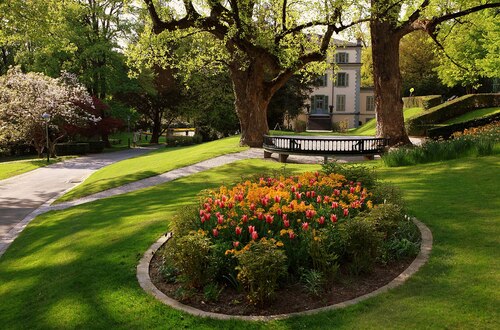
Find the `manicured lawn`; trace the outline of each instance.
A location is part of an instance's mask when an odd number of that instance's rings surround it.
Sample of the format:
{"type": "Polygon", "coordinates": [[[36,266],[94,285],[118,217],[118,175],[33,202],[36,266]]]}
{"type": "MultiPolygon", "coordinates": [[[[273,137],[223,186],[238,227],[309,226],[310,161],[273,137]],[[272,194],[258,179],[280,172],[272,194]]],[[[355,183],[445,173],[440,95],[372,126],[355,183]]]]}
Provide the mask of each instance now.
{"type": "MultiPolygon", "coordinates": [[[[371,136],[376,134],[376,120],[372,119],[358,128],[350,130],[348,133],[350,135],[360,135],[364,136],[366,135],[371,136]]],[[[405,121],[414,116],[423,112],[425,110],[422,108],[417,108],[419,107],[415,108],[410,108],[404,109],[403,113],[404,115],[405,121]]]]}
{"type": "Polygon", "coordinates": [[[500,107],[496,107],[492,108],[484,108],[475,110],[449,120],[443,123],[448,125],[453,124],[460,123],[479,118],[489,116],[495,114],[500,113],[500,107]]]}
{"type": "MultiPolygon", "coordinates": [[[[119,132],[113,134],[109,136],[110,139],[119,140],[119,143],[115,144],[112,145],[113,148],[121,148],[128,147],[128,142],[130,139],[130,145],[134,144],[133,143],[133,132],[127,133],[129,132],[119,132]]],[[[143,134],[141,137],[141,140],[137,141],[137,145],[142,146],[149,145],[149,142],[151,138],[151,134],[147,135],[143,134]]],[[[161,144],[165,143],[165,135],[163,135],[159,137],[159,143],[161,144]]]]}
{"type": "MultiPolygon", "coordinates": [[[[29,159],[14,161],[4,162],[0,162],[0,180],[5,179],[27,172],[31,171],[38,168],[43,167],[48,165],[46,159],[34,158],[29,159]]],[[[73,158],[73,156],[66,156],[64,157],[52,158],[49,160],[49,164],[53,164],[62,161],[66,159],[73,158]]]]}
{"type": "MultiPolygon", "coordinates": [[[[3,329],[30,328],[107,328],[147,329],[151,328],[174,329],[333,329],[497,329],[500,323],[500,307],[498,247],[500,242],[500,201],[497,197],[499,157],[484,157],[399,168],[376,168],[383,179],[397,183],[405,191],[410,211],[432,229],[434,237],[434,248],[429,262],[402,287],[349,308],[314,315],[267,323],[258,323],[202,319],[179,312],[163,305],[142,291],[137,282],[135,268],[144,251],[167,229],[169,219],[186,204],[196,200],[196,194],[202,189],[240,180],[242,175],[265,172],[271,168],[282,169],[282,164],[256,160],[244,161],[215,169],[144,190],[40,216],[31,223],[0,260],[0,323],[3,329]]],[[[315,170],[318,165],[286,165],[286,169],[315,170]]]]}
{"type": "Polygon", "coordinates": [[[57,202],[60,202],[79,198],[122,185],[169,171],[181,167],[189,165],[221,155],[245,150],[245,148],[238,146],[240,136],[231,137],[194,146],[174,148],[163,148],[135,158],[125,160],[106,167],[94,173],[82,184],[60,198],[57,202]]]}

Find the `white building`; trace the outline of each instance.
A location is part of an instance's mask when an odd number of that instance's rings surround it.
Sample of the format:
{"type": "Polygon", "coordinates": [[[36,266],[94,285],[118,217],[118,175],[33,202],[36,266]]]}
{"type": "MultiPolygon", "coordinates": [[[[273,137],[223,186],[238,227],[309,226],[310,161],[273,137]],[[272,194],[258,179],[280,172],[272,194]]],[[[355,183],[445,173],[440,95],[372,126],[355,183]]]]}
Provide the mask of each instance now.
{"type": "Polygon", "coordinates": [[[335,128],[351,128],[360,126],[370,119],[375,118],[374,99],[373,87],[367,88],[361,87],[361,50],[362,46],[360,40],[356,43],[335,40],[336,48],[335,60],[337,65],[337,69],[333,74],[331,69],[321,78],[321,85],[315,89],[311,94],[310,103],[306,105],[307,113],[298,119],[306,121],[308,130],[331,130],[335,128]]]}

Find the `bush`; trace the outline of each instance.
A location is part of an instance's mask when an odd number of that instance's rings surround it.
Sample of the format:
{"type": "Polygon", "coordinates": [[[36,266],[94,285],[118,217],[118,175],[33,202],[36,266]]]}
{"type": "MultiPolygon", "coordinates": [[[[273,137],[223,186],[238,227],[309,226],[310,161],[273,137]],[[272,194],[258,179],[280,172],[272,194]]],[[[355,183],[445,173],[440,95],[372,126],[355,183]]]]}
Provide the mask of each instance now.
{"type": "Polygon", "coordinates": [[[294,127],[294,131],[298,133],[307,131],[306,130],[307,124],[305,121],[301,120],[296,120],[295,123],[294,127]]]}
{"type": "Polygon", "coordinates": [[[90,141],[86,142],[89,144],[89,153],[99,153],[103,152],[104,149],[106,144],[104,141],[90,141]]]}
{"type": "Polygon", "coordinates": [[[193,136],[168,136],[166,139],[166,143],[167,147],[188,146],[202,143],[202,136],[197,134],[193,136]]]}
{"type": "Polygon", "coordinates": [[[442,96],[440,95],[427,95],[425,96],[421,96],[403,97],[403,104],[404,108],[413,108],[417,107],[427,109],[440,105],[443,101],[442,100],[442,96]]]}
{"type": "Polygon", "coordinates": [[[339,163],[335,161],[326,163],[322,167],[322,171],[327,174],[336,173],[344,176],[348,181],[359,182],[365,187],[372,188],[375,184],[377,178],[374,170],[364,165],[359,164],[345,163],[339,163]]]}
{"type": "Polygon", "coordinates": [[[451,137],[454,133],[459,131],[463,131],[467,129],[484,126],[491,123],[498,122],[500,119],[500,114],[498,113],[493,115],[481,118],[479,118],[460,123],[438,127],[432,128],[428,130],[428,134],[429,138],[436,139],[440,138],[447,139],[451,137]]]}
{"type": "Polygon", "coordinates": [[[347,267],[353,274],[358,275],[362,273],[369,273],[377,260],[383,241],[383,234],[377,231],[375,223],[359,217],[341,224],[339,230],[345,243],[346,249],[347,267]]]}
{"type": "Polygon", "coordinates": [[[238,260],[238,279],[248,290],[248,298],[251,303],[256,304],[263,305],[272,298],[275,291],[278,286],[278,279],[286,273],[286,254],[276,246],[275,241],[263,239],[257,242],[251,242],[246,249],[241,250],[236,256],[238,260]]]}
{"type": "Polygon", "coordinates": [[[405,205],[402,191],[397,187],[392,184],[384,182],[377,182],[375,186],[372,190],[372,200],[374,205],[387,203],[395,205],[403,209],[405,205]]]}
{"type": "Polygon", "coordinates": [[[323,275],[320,271],[313,269],[309,269],[311,270],[306,270],[302,273],[301,280],[305,287],[309,293],[315,295],[319,295],[323,290],[323,286],[325,282],[323,275]]]}
{"type": "Polygon", "coordinates": [[[81,155],[86,154],[90,152],[90,147],[89,143],[77,143],[72,142],[68,143],[59,143],[55,145],[55,149],[57,156],[72,155],[81,155]]]}
{"type": "Polygon", "coordinates": [[[463,96],[430,109],[424,113],[411,118],[407,123],[407,130],[409,135],[423,136],[427,134],[428,130],[432,128],[437,124],[442,123],[448,120],[464,114],[468,112],[479,108],[494,107],[500,106],[500,94],[475,94],[463,96]]]}

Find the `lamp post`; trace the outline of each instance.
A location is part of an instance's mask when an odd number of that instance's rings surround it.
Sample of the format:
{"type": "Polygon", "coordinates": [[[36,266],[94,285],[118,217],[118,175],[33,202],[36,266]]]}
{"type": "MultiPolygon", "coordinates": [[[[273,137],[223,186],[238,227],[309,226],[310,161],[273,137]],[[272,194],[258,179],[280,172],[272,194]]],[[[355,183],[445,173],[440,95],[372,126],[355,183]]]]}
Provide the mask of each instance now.
{"type": "Polygon", "coordinates": [[[49,134],[48,127],[51,116],[49,113],[44,113],[43,112],[42,117],[46,124],[46,139],[47,157],[47,163],[49,163],[50,152],[49,149],[49,134]]]}
{"type": "Polygon", "coordinates": [[[130,115],[127,115],[127,131],[128,135],[127,133],[128,141],[128,147],[130,150],[130,115]]]}

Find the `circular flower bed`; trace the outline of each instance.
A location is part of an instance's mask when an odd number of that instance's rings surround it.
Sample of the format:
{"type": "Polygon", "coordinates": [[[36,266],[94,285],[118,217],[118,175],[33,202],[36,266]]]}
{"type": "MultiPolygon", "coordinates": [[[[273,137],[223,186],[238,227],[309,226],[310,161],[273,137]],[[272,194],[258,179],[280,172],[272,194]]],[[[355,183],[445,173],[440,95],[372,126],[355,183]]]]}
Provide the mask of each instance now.
{"type": "Polygon", "coordinates": [[[365,274],[395,261],[407,259],[419,253],[419,231],[404,214],[399,194],[392,188],[378,184],[366,169],[350,167],[346,170],[334,165],[326,168],[324,172],[307,173],[286,177],[269,177],[246,181],[231,187],[222,186],[218,189],[204,192],[199,206],[194,209],[186,209],[173,222],[174,239],[161,251],[161,264],[157,270],[166,283],[176,283],[174,294],[178,300],[188,301],[198,294],[204,302],[216,302],[224,289],[245,293],[249,305],[266,306],[273,300],[276,290],[285,287],[298,287],[310,296],[319,297],[335,283],[349,277],[365,274]],[[332,173],[333,169],[343,174],[332,173]]]}

